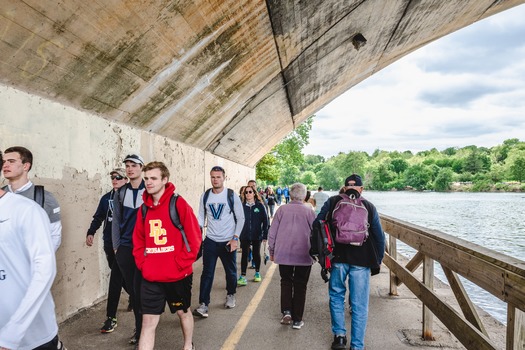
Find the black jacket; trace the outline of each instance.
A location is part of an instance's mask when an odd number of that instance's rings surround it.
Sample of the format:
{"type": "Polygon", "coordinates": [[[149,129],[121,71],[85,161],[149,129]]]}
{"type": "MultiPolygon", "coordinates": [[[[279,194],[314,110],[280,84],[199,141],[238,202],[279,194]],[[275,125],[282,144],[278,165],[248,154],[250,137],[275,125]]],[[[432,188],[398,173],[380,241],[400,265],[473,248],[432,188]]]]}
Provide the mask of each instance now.
{"type": "Polygon", "coordinates": [[[104,224],[103,229],[103,235],[104,245],[112,246],[112,226],[113,204],[113,197],[116,192],[112,190],[103,196],[102,196],[99,202],[99,204],[95,213],[93,216],[93,219],[87,232],[87,235],[95,235],[96,231],[104,224]]]}
{"type": "Polygon", "coordinates": [[[246,203],[243,203],[244,214],[245,218],[244,226],[240,235],[240,240],[266,240],[267,238],[269,224],[268,221],[268,215],[264,205],[261,202],[257,201],[254,205],[250,206],[246,203]]]}

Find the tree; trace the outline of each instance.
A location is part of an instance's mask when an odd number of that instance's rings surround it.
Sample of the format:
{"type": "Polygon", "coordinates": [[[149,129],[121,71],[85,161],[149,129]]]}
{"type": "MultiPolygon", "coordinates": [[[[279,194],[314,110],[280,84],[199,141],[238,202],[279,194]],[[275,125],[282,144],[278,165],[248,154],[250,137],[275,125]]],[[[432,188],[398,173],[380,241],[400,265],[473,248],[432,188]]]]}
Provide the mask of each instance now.
{"type": "Polygon", "coordinates": [[[406,170],[404,174],[405,180],[406,185],[418,190],[428,189],[430,187],[430,183],[433,174],[432,170],[428,167],[420,164],[415,165],[411,166],[406,170]]]}
{"type": "Polygon", "coordinates": [[[520,156],[515,159],[513,163],[510,167],[511,175],[512,173],[513,178],[521,183],[522,181],[525,177],[525,156],[520,156]]]}
{"type": "Polygon", "coordinates": [[[273,149],[279,162],[282,167],[291,166],[291,165],[300,166],[304,163],[304,156],[301,152],[309,142],[309,133],[312,127],[313,120],[314,116],[309,116],[305,121],[289,134],[277,145],[273,149]]]}
{"type": "Polygon", "coordinates": [[[300,178],[301,183],[305,184],[308,187],[315,186],[317,182],[316,176],[314,172],[312,171],[304,171],[300,178]]]}
{"type": "Polygon", "coordinates": [[[278,166],[278,162],[276,158],[272,153],[268,153],[257,163],[256,168],[256,176],[258,180],[264,181],[270,183],[275,183],[279,180],[280,172],[278,166]]]}
{"type": "Polygon", "coordinates": [[[434,190],[443,192],[444,191],[448,191],[450,188],[450,184],[453,180],[454,175],[453,171],[449,168],[442,168],[438,173],[435,180],[434,181],[434,190]]]}
{"type": "Polygon", "coordinates": [[[368,159],[368,155],[364,152],[349,152],[347,156],[345,157],[343,166],[341,170],[343,171],[345,175],[357,174],[363,176],[366,163],[368,159]]]}
{"type": "Polygon", "coordinates": [[[490,170],[490,159],[487,154],[481,152],[477,149],[473,149],[464,160],[464,170],[474,174],[490,170]]]}
{"type": "Polygon", "coordinates": [[[399,175],[407,169],[409,165],[407,161],[405,159],[399,158],[395,158],[391,160],[390,165],[391,170],[395,172],[395,173],[399,175]]]}
{"type": "Polygon", "coordinates": [[[338,172],[336,168],[330,163],[325,163],[321,170],[316,173],[319,185],[326,189],[337,190],[342,186],[342,179],[338,176],[338,172]]]}
{"type": "Polygon", "coordinates": [[[396,174],[390,170],[390,162],[386,161],[382,161],[376,168],[370,169],[371,173],[371,180],[370,188],[376,190],[385,190],[389,189],[388,184],[396,178],[396,174]]]}
{"type": "Polygon", "coordinates": [[[279,182],[282,184],[286,185],[290,185],[299,181],[300,179],[300,168],[294,165],[292,165],[287,167],[282,170],[281,175],[279,182]]]}

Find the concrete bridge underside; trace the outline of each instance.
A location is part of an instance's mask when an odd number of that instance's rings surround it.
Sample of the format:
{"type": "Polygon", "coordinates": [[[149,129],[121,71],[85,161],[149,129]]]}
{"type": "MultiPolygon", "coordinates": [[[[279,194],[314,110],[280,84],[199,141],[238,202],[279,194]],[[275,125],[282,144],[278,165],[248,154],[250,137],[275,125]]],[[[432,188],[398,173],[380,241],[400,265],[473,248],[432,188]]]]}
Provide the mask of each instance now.
{"type": "Polygon", "coordinates": [[[258,0],[133,1],[31,0],[3,0],[0,9],[0,80],[4,84],[107,119],[161,135],[244,165],[252,166],[281,139],[309,116],[350,88],[405,55],[430,42],[479,20],[524,2],[520,0],[388,0],[310,0],[306,1],[258,0]]]}
{"type": "Polygon", "coordinates": [[[419,47],[479,20],[525,2],[518,0],[262,0],[169,0],[0,0],[0,150],[17,144],[32,149],[35,158],[30,178],[55,194],[61,206],[62,224],[62,244],[57,253],[58,274],[53,287],[58,319],[63,320],[106,296],[109,272],[98,231],[96,247],[85,247],[85,234],[100,197],[112,187],[108,174],[113,167],[121,165],[127,152],[138,151],[147,161],[162,160],[169,166],[178,191],[196,210],[202,190],[210,185],[207,169],[218,163],[227,169],[227,186],[237,189],[255,175],[253,167],[262,156],[305,119],[351,87],[419,47]]]}

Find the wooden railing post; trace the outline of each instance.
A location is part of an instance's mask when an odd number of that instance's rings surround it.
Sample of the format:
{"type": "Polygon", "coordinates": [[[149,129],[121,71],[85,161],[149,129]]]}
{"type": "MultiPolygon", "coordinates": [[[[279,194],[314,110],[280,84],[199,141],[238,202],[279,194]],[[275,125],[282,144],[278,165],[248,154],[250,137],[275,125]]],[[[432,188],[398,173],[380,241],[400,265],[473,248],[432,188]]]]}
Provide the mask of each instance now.
{"type": "MultiPolygon", "coordinates": [[[[423,303],[423,331],[422,338],[425,340],[434,340],[433,333],[433,315],[431,311],[423,303]]],[[[424,285],[428,287],[433,292],[434,268],[434,260],[425,255],[423,263],[423,281],[424,285]]]]}
{"type": "Polygon", "coordinates": [[[525,350],[525,313],[515,307],[509,303],[507,310],[507,325],[506,350],[525,350]]]}
{"type": "MultiPolygon", "coordinates": [[[[397,239],[391,235],[389,235],[389,253],[393,260],[397,260],[397,239]]],[[[389,294],[392,295],[396,296],[398,295],[397,288],[397,278],[395,274],[391,269],[390,271],[390,290],[389,294]]]]}

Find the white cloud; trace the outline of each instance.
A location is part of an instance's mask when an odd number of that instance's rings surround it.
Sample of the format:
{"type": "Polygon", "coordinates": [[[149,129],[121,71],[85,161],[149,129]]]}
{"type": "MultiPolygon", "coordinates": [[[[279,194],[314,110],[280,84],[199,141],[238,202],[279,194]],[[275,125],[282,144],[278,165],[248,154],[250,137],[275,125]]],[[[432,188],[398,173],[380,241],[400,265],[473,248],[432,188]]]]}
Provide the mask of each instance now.
{"type": "Polygon", "coordinates": [[[317,113],[310,136],[310,144],[305,149],[305,154],[317,154],[328,156],[353,150],[371,153],[376,149],[416,152],[433,148],[462,147],[469,145],[491,147],[511,138],[525,139],[525,20],[525,4],[486,19],[436,41],[405,57],[349,90],[317,113]]]}

